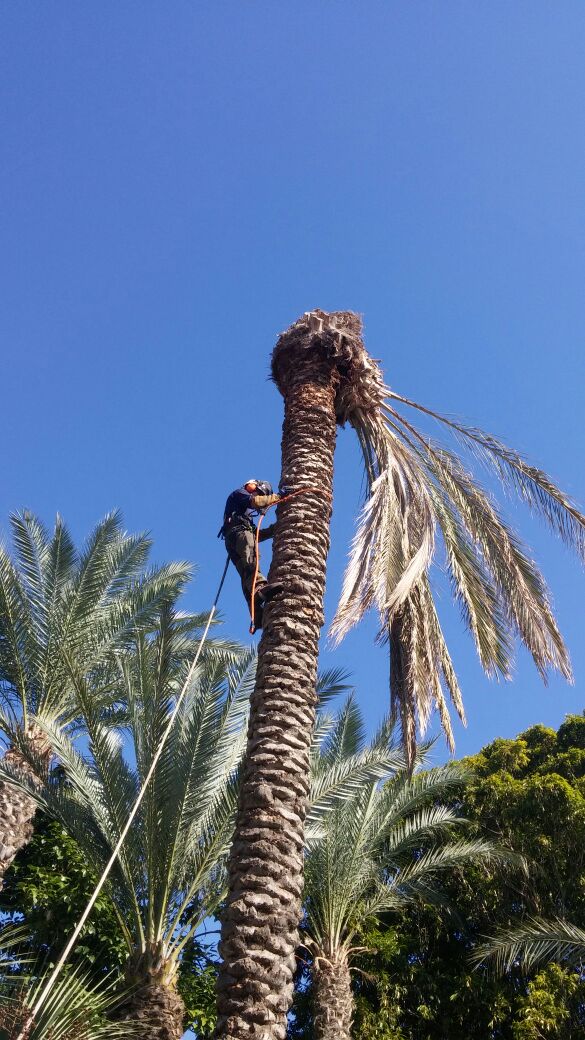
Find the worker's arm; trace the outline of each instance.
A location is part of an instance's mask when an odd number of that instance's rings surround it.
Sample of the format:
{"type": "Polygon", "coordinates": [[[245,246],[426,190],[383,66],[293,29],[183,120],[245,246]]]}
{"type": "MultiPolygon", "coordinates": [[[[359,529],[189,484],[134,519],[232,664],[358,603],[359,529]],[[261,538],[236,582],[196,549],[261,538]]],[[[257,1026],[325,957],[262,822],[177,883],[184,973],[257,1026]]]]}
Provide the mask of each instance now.
{"type": "Polygon", "coordinates": [[[250,495],[250,506],[254,509],[261,509],[266,508],[279,502],[281,497],[277,494],[263,496],[259,495],[250,495]]]}

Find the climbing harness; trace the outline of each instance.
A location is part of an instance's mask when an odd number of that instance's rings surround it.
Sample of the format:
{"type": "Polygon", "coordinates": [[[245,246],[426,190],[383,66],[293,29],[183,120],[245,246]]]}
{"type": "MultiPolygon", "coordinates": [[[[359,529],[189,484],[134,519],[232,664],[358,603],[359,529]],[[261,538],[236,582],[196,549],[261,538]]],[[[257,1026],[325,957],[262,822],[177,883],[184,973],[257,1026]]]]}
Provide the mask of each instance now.
{"type": "MultiPolygon", "coordinates": [[[[222,525],[216,537],[225,539],[227,531],[235,520],[241,524],[244,522],[248,530],[254,530],[254,526],[248,513],[257,512],[263,512],[252,508],[243,513],[236,509],[229,513],[225,512],[222,525]]],[[[256,479],[251,479],[242,484],[242,489],[246,490],[249,485],[254,485],[255,490],[249,494],[254,495],[268,496],[273,494],[273,490],[272,486],[269,482],[256,479]]],[[[227,498],[226,508],[234,497],[239,492],[235,492],[227,498]]]]}
{"type": "Polygon", "coordinates": [[[117,858],[148,787],[188,688],[198,662],[218,604],[230,561],[228,556],[223,572],[200,642],[181,691],[166,726],[134,805],[109,860],[73,933],[15,1040],[25,1040],[29,1028],[48,998],[63,967],[100,893],[117,858]]]}
{"type": "MultiPolygon", "coordinates": [[[[260,513],[256,528],[255,539],[255,568],[251,590],[250,605],[250,623],[249,632],[252,636],[256,631],[254,603],[256,592],[256,587],[260,564],[259,535],[262,522],[267,511],[272,506],[269,506],[260,513]]],[[[288,486],[281,485],[280,490],[286,493],[273,505],[279,505],[288,500],[308,492],[313,492],[319,495],[330,497],[328,494],[315,487],[307,487],[294,491],[288,486]]]]}

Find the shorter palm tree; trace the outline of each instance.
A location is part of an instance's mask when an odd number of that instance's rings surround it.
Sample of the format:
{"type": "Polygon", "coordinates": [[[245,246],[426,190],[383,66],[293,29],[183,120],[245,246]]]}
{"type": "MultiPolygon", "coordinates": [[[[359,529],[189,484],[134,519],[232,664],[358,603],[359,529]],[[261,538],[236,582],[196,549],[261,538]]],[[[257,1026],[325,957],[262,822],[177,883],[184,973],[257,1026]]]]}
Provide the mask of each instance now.
{"type": "Polygon", "coordinates": [[[472,959],[478,964],[485,961],[492,961],[497,971],[503,973],[509,970],[517,963],[526,971],[542,964],[552,961],[564,962],[569,966],[581,969],[585,961],[585,931],[575,925],[557,918],[550,920],[534,917],[530,917],[514,929],[504,929],[477,948],[472,959]]]}
{"type": "MultiPolygon", "coordinates": [[[[109,662],[112,651],[125,645],[136,624],[152,624],[161,602],[176,596],[187,580],[191,569],[187,564],[172,564],[147,571],[146,566],[151,543],[144,534],[128,535],[123,531],[120,513],[111,513],[98,523],[81,552],[77,550],[62,519],[58,515],[52,534],[30,513],[12,514],[13,555],[0,545],[0,735],[7,746],[4,763],[26,775],[32,781],[45,773],[52,749],[46,731],[38,723],[39,717],[52,726],[67,726],[75,720],[78,711],[77,698],[80,691],[90,690],[92,698],[107,703],[112,694],[109,662]]],[[[24,788],[18,789],[0,780],[0,882],[17,852],[32,836],[35,803],[24,788]]]]}
{"type": "Polygon", "coordinates": [[[467,775],[454,764],[408,776],[404,769],[381,786],[375,782],[366,783],[324,820],[321,833],[309,839],[305,875],[303,942],[312,958],[314,1040],[350,1040],[353,1005],[350,970],[360,931],[383,914],[399,910],[412,901],[422,899],[437,901],[436,882],[441,875],[474,860],[511,860],[511,855],[480,838],[466,840],[456,837],[456,831],[464,822],[453,807],[440,801],[462,787],[467,775]]]}
{"type": "MultiPolygon", "coordinates": [[[[141,1025],[142,1035],[156,1040],[175,1040],[182,1035],[185,1008],[176,986],[182,957],[204,920],[214,914],[225,893],[224,860],[231,840],[237,799],[238,771],[244,746],[250,693],[255,677],[256,653],[215,641],[199,663],[145,797],[113,869],[108,888],[127,949],[125,980],[130,992],[118,1014],[141,1025]]],[[[56,777],[40,788],[0,763],[0,775],[17,784],[63,824],[78,843],[96,873],[101,872],[117,842],[168,721],[169,711],[184,682],[195,648],[188,620],[170,603],[160,610],[156,632],[136,631],[131,645],[117,654],[119,706],[109,719],[87,687],[80,687],[77,702],[89,746],[89,757],[80,755],[62,728],[45,721],[45,730],[61,764],[65,781],[56,777]],[[125,748],[118,728],[124,727],[128,743],[125,748]]],[[[403,755],[388,747],[388,730],[383,728],[371,747],[356,737],[355,708],[351,697],[337,717],[322,714],[315,734],[310,819],[315,834],[332,806],[403,763],[403,755]]],[[[346,687],[342,673],[332,671],[321,676],[318,687],[322,703],[346,687]]]]}
{"type": "MultiPolygon", "coordinates": [[[[140,1023],[143,1036],[164,1040],[182,1037],[184,1006],[175,986],[182,953],[205,918],[214,911],[222,891],[220,864],[230,841],[236,794],[235,777],[241,756],[255,659],[252,652],[211,649],[194,673],[176,721],[141,806],[110,875],[109,890],[128,952],[125,976],[130,991],[119,1016],[140,1023]]],[[[184,616],[169,603],[160,611],[157,629],[153,636],[137,629],[131,646],[117,655],[122,702],[126,707],[115,712],[116,729],[106,722],[102,706],[95,704],[87,688],[77,698],[89,745],[89,757],[82,757],[60,727],[44,725],[64,771],[66,781],[49,781],[37,795],[38,801],[62,823],[79,844],[95,871],[101,873],[124,827],[167,724],[173,702],[182,687],[193,655],[193,641],[184,616]],[[126,732],[129,746],[125,747],[120,728],[126,732]]]]}

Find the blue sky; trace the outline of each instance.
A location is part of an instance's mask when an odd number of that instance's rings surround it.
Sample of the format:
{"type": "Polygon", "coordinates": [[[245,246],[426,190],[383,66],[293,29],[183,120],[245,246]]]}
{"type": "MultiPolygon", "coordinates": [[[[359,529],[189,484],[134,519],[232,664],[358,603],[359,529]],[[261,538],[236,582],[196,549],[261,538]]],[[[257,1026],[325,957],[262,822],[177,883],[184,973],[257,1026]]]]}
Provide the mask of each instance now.
{"type": "MultiPolygon", "coordinates": [[[[121,506],[129,528],[151,530],[157,559],[188,558],[200,565],[187,605],[203,610],[212,598],[223,563],[223,546],[215,538],[227,492],[252,473],[278,482],[281,400],[268,378],[268,356],[278,333],[307,308],[354,309],[364,314],[367,344],[397,391],[490,428],[547,468],[583,504],[585,497],[582,432],[585,283],[585,8],[581,2],[374,2],[144,2],[38,4],[23,0],[0,11],[1,254],[0,259],[3,461],[0,485],[0,527],[6,532],[9,511],[26,506],[49,522],[60,510],[79,539],[111,507],[121,506]]],[[[466,697],[470,727],[457,730],[458,753],[471,753],[496,735],[510,736],[538,720],[558,726],[565,713],[585,707],[584,576],[576,562],[529,517],[518,517],[551,582],[559,617],[573,654],[576,686],[554,679],[546,691],[522,652],[513,685],[485,682],[468,638],[445,601],[444,618],[466,697]]],[[[360,498],[361,470],[351,431],[341,431],[337,458],[335,511],[326,606],[331,617],[360,498]]],[[[388,703],[385,650],[373,646],[374,619],[322,660],[350,668],[372,727],[388,703]]],[[[231,573],[222,606],[228,634],[247,639],[247,621],[236,576],[231,573]]]]}

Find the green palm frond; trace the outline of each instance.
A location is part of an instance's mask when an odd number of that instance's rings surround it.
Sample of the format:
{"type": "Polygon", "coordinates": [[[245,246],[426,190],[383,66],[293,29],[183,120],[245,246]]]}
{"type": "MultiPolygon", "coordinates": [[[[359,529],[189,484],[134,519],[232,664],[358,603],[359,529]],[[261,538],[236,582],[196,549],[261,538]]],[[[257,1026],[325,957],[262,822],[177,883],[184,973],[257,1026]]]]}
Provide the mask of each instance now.
{"type": "Polygon", "coordinates": [[[323,762],[332,762],[342,760],[350,755],[354,755],[365,745],[365,729],[362,714],[355,701],[354,696],[350,694],[338,716],[335,727],[329,736],[321,752],[323,762]]]}
{"type": "Polygon", "coordinates": [[[16,709],[21,696],[23,703],[23,721],[26,726],[26,713],[29,706],[34,710],[38,689],[35,685],[31,671],[38,658],[38,643],[32,621],[24,587],[17,570],[4,546],[0,546],[0,678],[4,693],[4,699],[9,700],[11,708],[16,709]]]}
{"type": "Polygon", "coordinates": [[[452,764],[411,775],[402,767],[400,771],[388,770],[386,783],[373,779],[354,789],[344,801],[333,805],[318,827],[309,833],[306,867],[306,902],[305,930],[311,942],[321,949],[333,949],[338,945],[351,946],[356,929],[385,911],[395,910],[416,899],[433,900],[440,898],[441,876],[470,862],[496,862],[520,865],[518,857],[480,838],[463,840],[458,834],[467,821],[460,815],[459,796],[469,774],[460,767],[452,764]]]}
{"type": "MultiPolygon", "coordinates": [[[[230,843],[237,802],[237,775],[244,747],[250,695],[254,684],[256,660],[255,651],[222,647],[203,658],[192,674],[179,711],[141,805],[113,867],[107,889],[117,912],[126,923],[129,952],[146,944],[162,944],[169,956],[179,956],[184,937],[216,906],[223,890],[223,864],[230,843]]],[[[87,755],[78,753],[68,732],[48,714],[35,717],[35,722],[44,731],[63,768],[59,776],[45,775],[39,787],[0,762],[0,775],[27,788],[39,804],[60,821],[79,844],[96,874],[101,874],[129,816],[168,723],[169,715],[187,678],[191,661],[192,638],[173,602],[166,600],[159,607],[157,625],[148,633],[136,625],[116,655],[117,690],[125,709],[108,716],[89,682],[78,679],[77,710],[83,720],[88,746],[87,755]],[[124,726],[124,737],[110,725],[113,717],[124,726]]],[[[24,750],[29,761],[34,750],[24,750]]]]}
{"type": "Polygon", "coordinates": [[[398,765],[403,765],[405,761],[401,753],[385,753],[379,749],[369,748],[347,759],[332,763],[318,771],[313,771],[311,779],[310,805],[307,816],[306,827],[306,838],[309,843],[320,830],[321,825],[328,813],[372,783],[383,779],[398,765]]]}
{"type": "Polygon", "coordinates": [[[25,953],[28,936],[26,927],[7,925],[0,932],[0,1034],[11,1039],[21,1035],[27,1040],[113,1040],[127,1036],[139,1036],[139,1029],[131,1022],[112,1023],[108,1018],[128,994],[120,988],[120,979],[115,974],[97,980],[79,965],[68,968],[57,982],[44,1006],[33,1016],[37,998],[44,988],[52,968],[25,953]]]}
{"type": "Polygon", "coordinates": [[[411,776],[403,770],[388,780],[380,795],[379,801],[380,811],[384,813],[384,828],[390,829],[396,826],[409,816],[424,807],[434,804],[440,799],[449,799],[450,803],[457,799],[469,779],[469,771],[457,763],[452,762],[443,766],[423,769],[411,776]]]}
{"type": "Polygon", "coordinates": [[[364,786],[386,778],[393,773],[404,768],[404,755],[395,742],[392,725],[388,719],[384,720],[371,741],[367,743],[362,713],[352,694],[346,700],[335,718],[318,714],[311,749],[311,776],[310,803],[306,824],[306,840],[310,845],[321,832],[321,826],[328,813],[361,791],[364,786]]]}
{"type": "Polygon", "coordinates": [[[70,971],[57,982],[49,998],[35,1017],[31,1017],[31,1011],[39,994],[46,983],[49,972],[34,976],[21,975],[0,979],[0,1033],[10,1039],[21,1035],[27,1040],[113,1040],[142,1035],[140,1024],[126,1021],[116,1023],[107,1018],[121,1002],[121,996],[115,980],[103,980],[98,984],[80,969],[70,971]]]}
{"type": "Polygon", "coordinates": [[[347,692],[352,689],[352,684],[350,681],[350,674],[346,669],[339,667],[333,667],[319,672],[317,677],[316,692],[320,710],[333,699],[338,696],[347,692]]]}
{"type": "Polygon", "coordinates": [[[567,963],[579,969],[585,960],[585,931],[570,923],[557,918],[552,920],[537,918],[529,918],[517,927],[501,931],[495,936],[489,939],[475,950],[472,959],[477,964],[486,961],[493,961],[496,971],[502,973],[510,970],[515,963],[519,962],[523,969],[527,971],[540,964],[553,960],[567,963]]]}
{"type": "Polygon", "coordinates": [[[176,597],[190,575],[190,566],[182,563],[146,570],[150,541],[145,535],[128,535],[123,531],[119,512],[110,514],[96,526],[84,548],[78,553],[60,516],[51,535],[31,513],[15,513],[11,518],[14,548],[13,559],[5,548],[0,548],[0,697],[12,724],[6,734],[12,740],[19,725],[35,714],[61,719],[64,725],[75,718],[78,688],[85,680],[96,690],[112,651],[125,645],[137,625],[154,625],[161,602],[176,597]]]}

